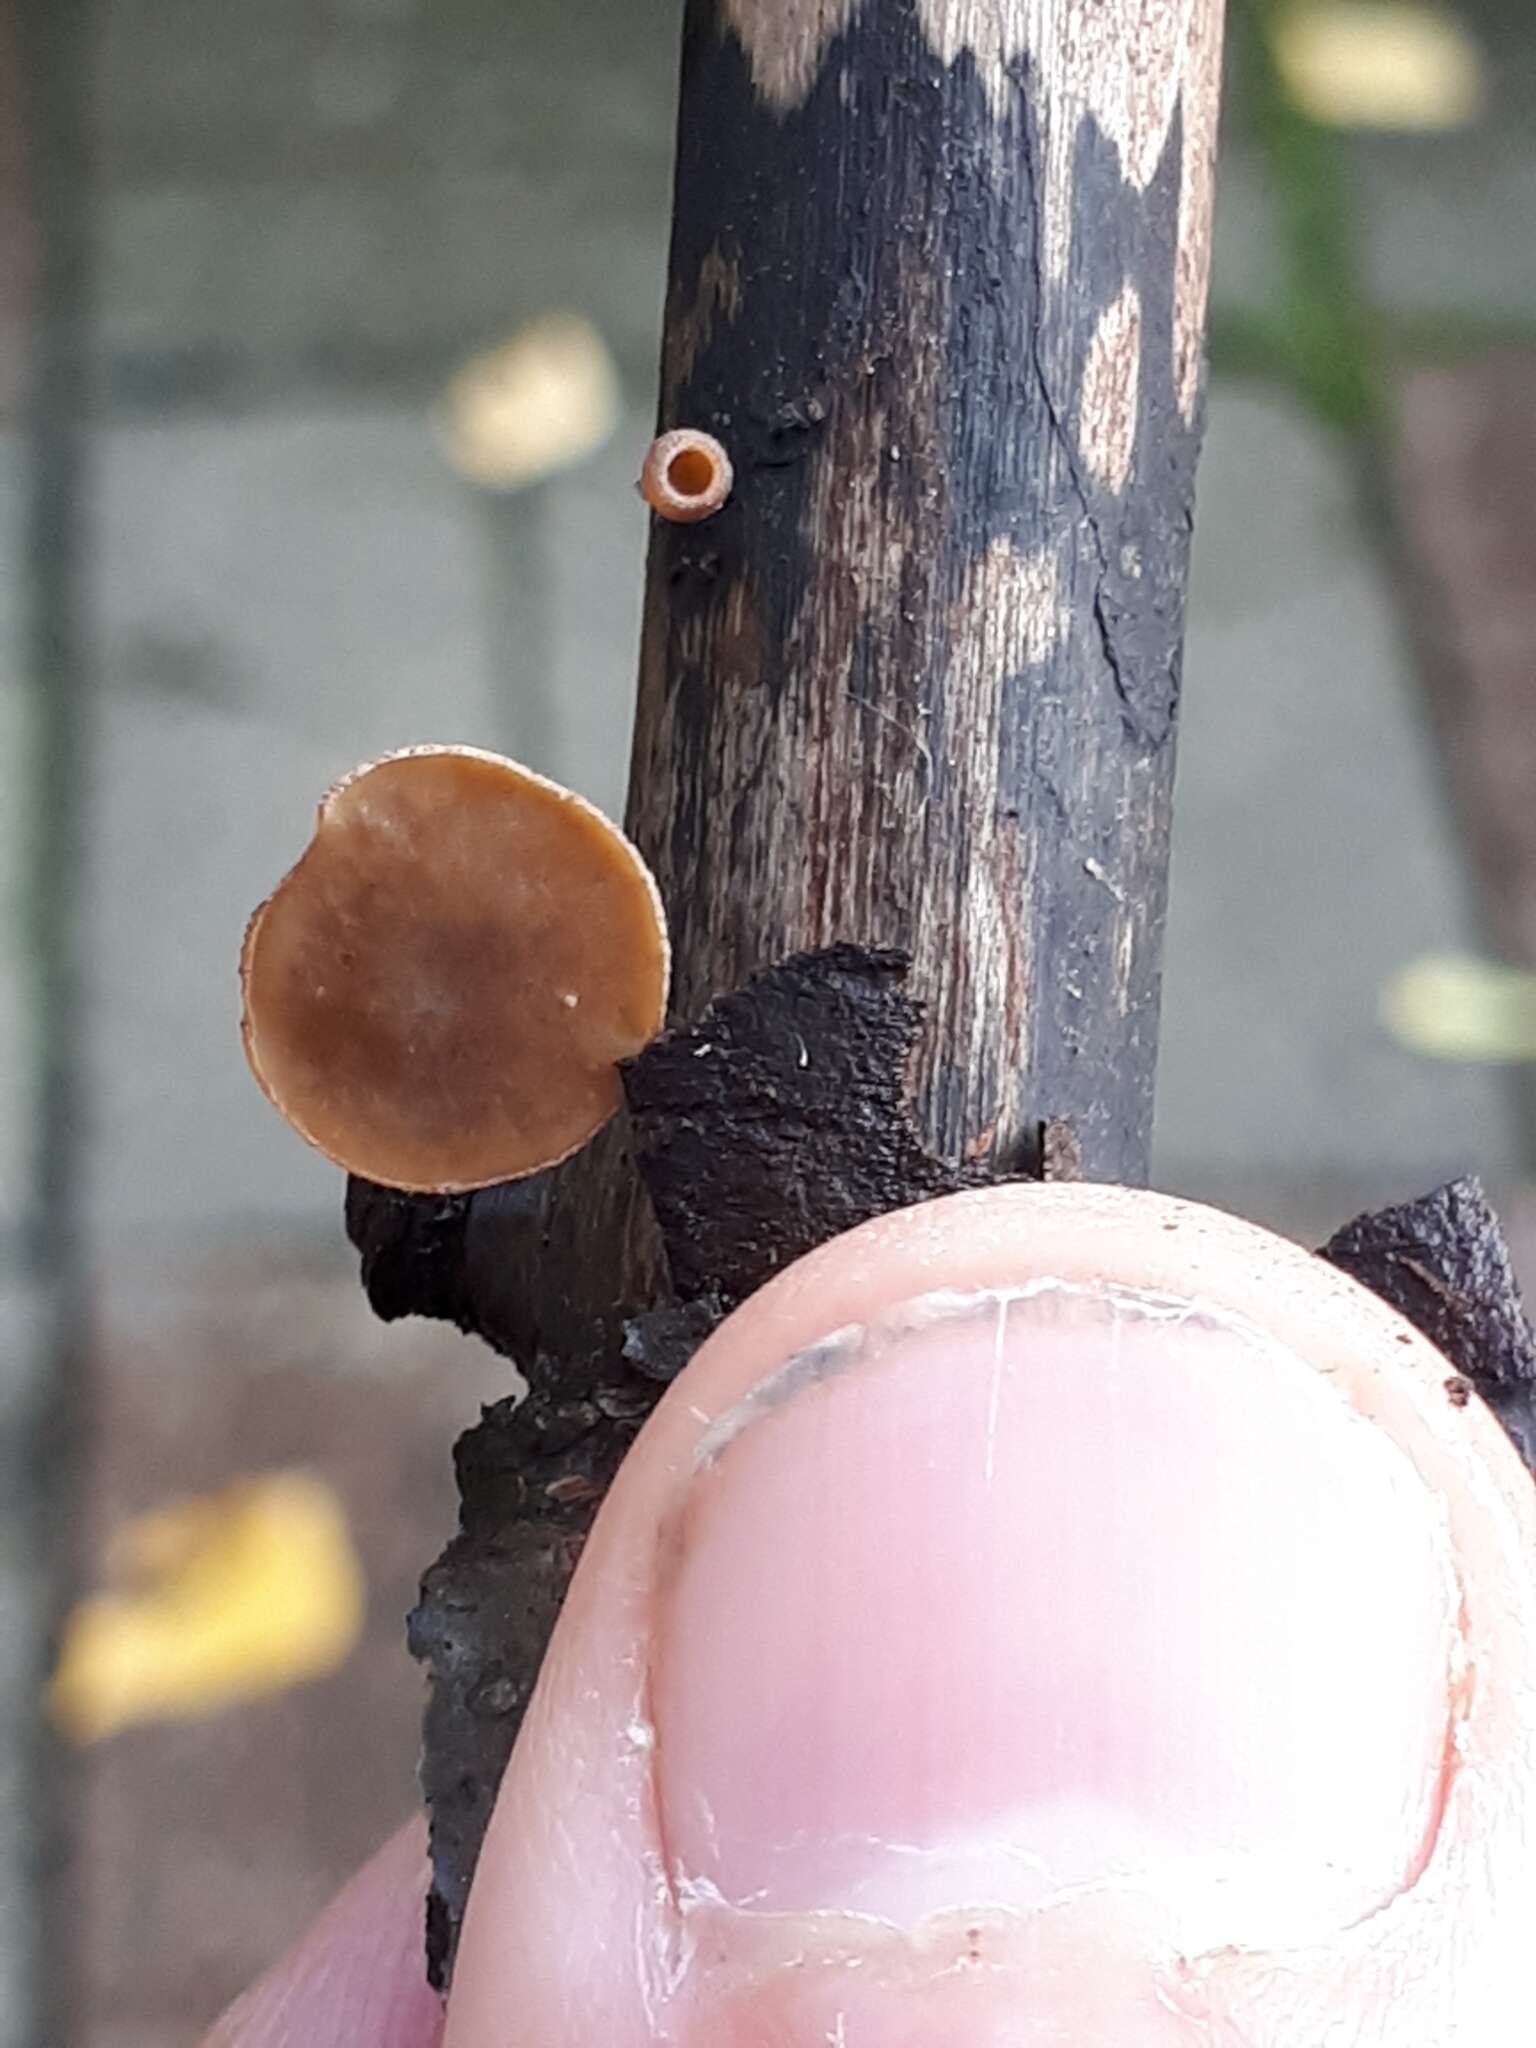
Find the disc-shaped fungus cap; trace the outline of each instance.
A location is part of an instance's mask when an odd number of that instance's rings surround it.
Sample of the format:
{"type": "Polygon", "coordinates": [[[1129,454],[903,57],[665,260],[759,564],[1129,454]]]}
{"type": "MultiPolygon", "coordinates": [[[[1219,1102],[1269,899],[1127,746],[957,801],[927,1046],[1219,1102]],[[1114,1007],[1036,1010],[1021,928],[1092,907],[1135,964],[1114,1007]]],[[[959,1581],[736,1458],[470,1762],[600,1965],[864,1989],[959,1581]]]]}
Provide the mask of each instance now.
{"type": "Polygon", "coordinates": [[[249,923],[241,962],[244,1048],[259,1085],[293,1127],[334,1162],[370,1180],[407,1190],[450,1193],[524,1176],[567,1157],[596,1133],[622,1101],[618,1062],[638,1052],[663,1026],[670,951],[658,891],[636,849],[599,811],[576,795],[508,760],[473,748],[415,747],[354,771],[323,798],[311,847],[249,923]]]}

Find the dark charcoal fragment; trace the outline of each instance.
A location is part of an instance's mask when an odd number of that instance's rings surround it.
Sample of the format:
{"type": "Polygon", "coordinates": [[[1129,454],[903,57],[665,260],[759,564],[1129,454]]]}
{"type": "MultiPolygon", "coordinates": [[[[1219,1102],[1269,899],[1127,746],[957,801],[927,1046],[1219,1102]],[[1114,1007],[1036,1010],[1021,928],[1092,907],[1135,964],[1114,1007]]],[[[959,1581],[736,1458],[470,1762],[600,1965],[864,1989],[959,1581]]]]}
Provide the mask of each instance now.
{"type": "Polygon", "coordinates": [[[498,1787],[584,1537],[584,1523],[553,1507],[549,1516],[510,1520],[498,1535],[459,1536],[423,1579],[420,1602],[408,1620],[408,1644],[413,1655],[429,1667],[431,1678],[423,1732],[422,1786],[431,1817],[433,1886],[427,1909],[428,1973],[436,1988],[445,1988],[473,1872],[498,1787]]]}
{"type": "Polygon", "coordinates": [[[494,1403],[454,1449],[461,1499],[461,1531],[426,1575],[407,1629],[410,1649],[431,1671],[420,1777],[431,1817],[433,1893],[428,1915],[428,1965],[433,1984],[445,1986],[476,1859],[506,1763],[591,1519],[629,1445],[663,1388],[643,1371],[573,1360],[560,1367],[538,1360],[525,1398],[494,1403]]]}
{"type": "Polygon", "coordinates": [[[710,1292],[686,1303],[667,1304],[629,1319],[625,1324],[622,1351],[626,1364],[648,1381],[664,1386],[674,1379],[727,1313],[719,1297],[710,1292]]]}
{"type": "Polygon", "coordinates": [[[391,1321],[414,1315],[449,1321],[466,1330],[472,1327],[472,1318],[462,1290],[464,1237],[470,1196],[425,1196],[386,1188],[356,1176],[348,1176],[345,1209],[346,1234],[360,1253],[361,1278],[371,1306],[381,1320],[391,1321]]]}
{"type": "Polygon", "coordinates": [[[409,1648],[431,1671],[420,1777],[431,1817],[433,1884],[427,1919],[428,1974],[439,1989],[446,1985],[474,1867],[503,1772],[592,1517],[629,1445],[665,1388],[720,1318],[719,1303],[707,1297],[692,1304],[662,1308],[630,1319],[620,1359],[600,1345],[589,1358],[534,1361],[525,1398],[495,1403],[455,1447],[455,1462],[461,1498],[461,1531],[426,1575],[409,1626],[409,1648]]]}
{"type": "Polygon", "coordinates": [[[386,1322],[414,1315],[451,1322],[465,1332],[479,1335],[506,1356],[513,1350],[497,1317],[505,1272],[516,1267],[508,1252],[514,1235],[540,1229],[552,1176],[544,1173],[458,1195],[417,1194],[386,1187],[349,1175],[344,1218],[349,1239],[360,1253],[361,1278],[373,1311],[386,1322]]]}
{"type": "Polygon", "coordinates": [[[909,956],[894,950],[842,944],[793,957],[712,1004],[699,1023],[671,1031],[626,1065],[624,1074],[639,1167],[660,1224],[676,1292],[686,1302],[712,1293],[732,1307],[801,1255],[862,1221],[992,1177],[983,1169],[945,1167],[925,1152],[910,1121],[904,1081],[921,1007],[905,990],[909,956]]]}
{"type": "MultiPolygon", "coordinates": [[[[1522,1302],[1502,1230],[1478,1180],[1469,1176],[1449,1183],[1416,1200],[1357,1218],[1328,1241],[1321,1254],[1386,1300],[1436,1344],[1461,1377],[1479,1393],[1498,1416],[1531,1472],[1536,1476],[1536,1338],[1522,1302]]],[[[1448,1384],[1448,1398],[1463,1399],[1455,1379],[1448,1384]]]]}

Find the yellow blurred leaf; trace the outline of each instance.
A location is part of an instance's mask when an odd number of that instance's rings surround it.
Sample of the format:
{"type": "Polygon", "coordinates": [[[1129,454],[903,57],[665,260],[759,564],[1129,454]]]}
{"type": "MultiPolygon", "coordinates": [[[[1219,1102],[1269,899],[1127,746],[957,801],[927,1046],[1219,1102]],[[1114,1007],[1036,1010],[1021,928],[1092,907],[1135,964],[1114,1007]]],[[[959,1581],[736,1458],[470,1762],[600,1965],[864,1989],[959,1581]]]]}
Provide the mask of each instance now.
{"type": "Polygon", "coordinates": [[[500,347],[469,360],[448,384],[441,412],[442,435],[449,460],[470,481],[490,489],[520,489],[593,453],[611,433],[618,414],[618,383],[607,348],[592,325],[575,315],[556,313],[531,322],[500,347]]]}
{"type": "Polygon", "coordinates": [[[111,1545],[111,1568],[121,1587],[83,1599],[69,1619],[50,1695],[52,1717],[71,1739],[85,1744],[142,1722],[194,1718],[326,1674],[343,1662],[361,1632],[365,1600],[363,1580],[341,1505],[330,1488],[306,1474],[289,1472],[241,1479],[213,1497],[176,1502],[126,1524],[111,1545]]]}
{"type": "Polygon", "coordinates": [[[1382,994],[1382,1016],[1388,1030],[1409,1050],[1442,1060],[1495,1064],[1536,1060],[1536,974],[1492,962],[1461,956],[1429,956],[1411,964],[1389,982],[1382,994]]]}
{"type": "Polygon", "coordinates": [[[1274,57],[1292,101],[1315,120],[1340,127],[1416,131],[1442,130],[1462,126],[1476,118],[1484,101],[1482,58],[1469,33],[1449,11],[1414,0],[1300,0],[1280,14],[1274,29],[1274,57]]]}

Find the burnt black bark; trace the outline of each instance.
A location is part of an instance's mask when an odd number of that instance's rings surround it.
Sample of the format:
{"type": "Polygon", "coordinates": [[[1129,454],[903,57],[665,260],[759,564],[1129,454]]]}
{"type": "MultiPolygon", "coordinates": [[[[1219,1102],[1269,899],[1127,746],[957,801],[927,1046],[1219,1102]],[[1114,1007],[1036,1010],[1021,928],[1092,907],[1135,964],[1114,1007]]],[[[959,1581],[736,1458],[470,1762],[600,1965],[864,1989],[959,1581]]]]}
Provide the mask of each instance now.
{"type": "Polygon", "coordinates": [[[473,1312],[465,1291],[464,1243],[471,1197],[465,1196],[426,1197],[408,1194],[353,1176],[348,1181],[345,1206],[346,1233],[360,1255],[360,1278],[373,1312],[385,1322],[418,1315],[450,1322],[467,1331],[474,1329],[473,1312]]]}
{"type": "Polygon", "coordinates": [[[701,427],[725,441],[738,473],[733,500],[706,526],[655,529],[629,820],[674,916],[677,1015],[695,1018],[708,998],[797,949],[849,939],[904,948],[928,1019],[911,1074],[916,1128],[933,1156],[956,1162],[980,1139],[1003,1170],[1033,1170],[1042,1118],[1070,1117],[1094,1178],[1146,1178],[1173,751],[1198,415],[1182,409],[1176,258],[1187,122],[1204,118],[1173,92],[1165,125],[1140,140],[1145,182],[1127,176],[1128,138],[1058,99],[1066,53],[1026,49],[1024,7],[1000,7],[1001,56],[937,47],[928,0],[878,0],[824,46],[786,53],[787,28],[738,39],[719,0],[691,0],[684,34],[683,101],[660,425],[701,427]],[[1071,120],[1074,143],[1052,158],[1047,136],[1071,120]]]}
{"type": "Polygon", "coordinates": [[[948,1167],[924,1152],[913,1127],[904,1079],[921,1021],[920,1007],[904,992],[910,961],[900,952],[843,945],[797,957],[752,979],[745,988],[712,1004],[698,1025],[673,1031],[630,1064],[624,1077],[639,1167],[660,1227],[673,1286],[684,1302],[709,1296],[732,1308],[802,1254],[874,1216],[995,1177],[988,1169],[948,1167]]]}
{"type": "Polygon", "coordinates": [[[1466,1399],[1466,1383],[1493,1408],[1532,1474],[1536,1477],[1536,1334],[1526,1314],[1501,1227],[1477,1179],[1466,1177],[1450,1182],[1413,1201],[1361,1216],[1335,1234],[1322,1249],[1322,1255],[1390,1303],[1436,1345],[1456,1371],[1446,1390],[1453,1401],[1466,1399]]]}

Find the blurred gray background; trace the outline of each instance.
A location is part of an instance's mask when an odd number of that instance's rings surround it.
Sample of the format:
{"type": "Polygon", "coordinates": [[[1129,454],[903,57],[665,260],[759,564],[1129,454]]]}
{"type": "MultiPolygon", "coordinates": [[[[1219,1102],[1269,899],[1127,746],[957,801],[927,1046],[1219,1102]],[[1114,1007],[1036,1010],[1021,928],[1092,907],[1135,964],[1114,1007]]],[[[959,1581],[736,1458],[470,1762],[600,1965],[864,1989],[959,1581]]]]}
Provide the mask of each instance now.
{"type": "MultiPolygon", "coordinates": [[[[412,739],[463,739],[523,754],[613,811],[622,801],[646,525],[631,484],[651,431],[680,9],[670,0],[61,0],[50,11],[4,0],[0,306],[0,1474],[0,2045],[72,2038],[102,2048],[181,2048],[411,1802],[418,1684],[399,1637],[415,1574],[451,1526],[448,1444],[504,1370],[448,1332],[370,1322],[342,1242],[339,1175],[291,1137],[250,1085],[239,1048],[234,967],[244,918],[303,846],[317,794],[348,765],[412,739]],[[366,1641],[336,1679],[193,1726],[149,1728],[61,1761],[37,1731],[35,1697],[58,1607],[124,1513],[248,1469],[299,1460],[323,1467],[351,1506],[372,1589],[366,1641]],[[456,369],[551,307],[585,315],[614,355],[623,404],[607,445],[522,500],[470,484],[446,461],[434,414],[456,369]]],[[[1525,1215],[1516,1076],[1428,1060],[1393,1042],[1378,1017],[1385,980],[1420,955],[1478,948],[1481,916],[1382,550],[1363,525],[1349,450],[1291,387],[1217,363],[1202,480],[1189,634],[1157,1142],[1158,1182],[1309,1232],[1472,1167],[1525,1215]]],[[[1536,30],[1517,6],[1463,9],[1491,62],[1485,116],[1453,133],[1347,141],[1363,278],[1391,322],[1465,314],[1536,331],[1536,30]]],[[[1235,112],[1222,159],[1215,297],[1226,314],[1267,304],[1282,262],[1270,172],[1235,112]]]]}

